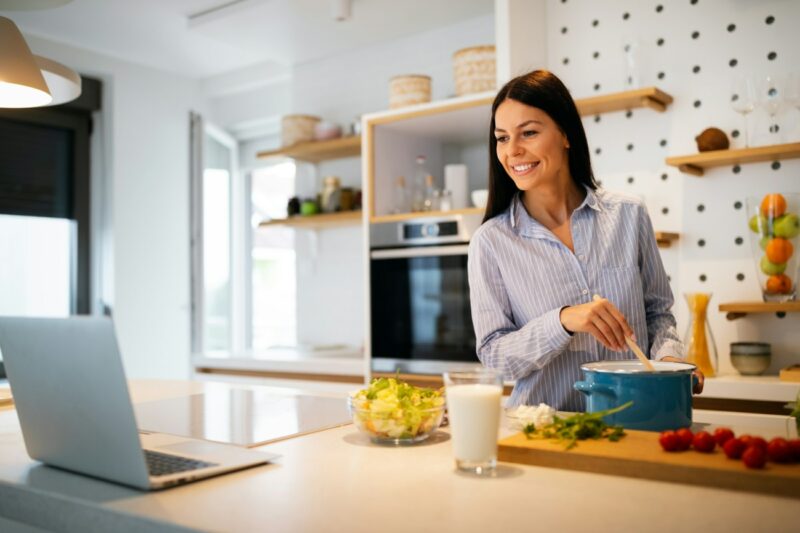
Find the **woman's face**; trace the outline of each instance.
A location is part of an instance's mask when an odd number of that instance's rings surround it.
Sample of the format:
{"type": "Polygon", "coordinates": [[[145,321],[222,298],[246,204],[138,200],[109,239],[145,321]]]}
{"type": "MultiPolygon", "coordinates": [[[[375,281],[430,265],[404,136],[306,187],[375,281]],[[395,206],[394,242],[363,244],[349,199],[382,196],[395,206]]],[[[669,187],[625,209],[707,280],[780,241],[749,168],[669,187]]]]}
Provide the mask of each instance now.
{"type": "Polygon", "coordinates": [[[498,106],[495,115],[495,136],[497,140],[496,153],[498,159],[519,190],[526,191],[545,184],[553,184],[561,180],[568,180],[564,183],[572,182],[569,171],[567,150],[569,146],[567,139],[558,126],[544,111],[512,99],[507,99],[498,106]]]}

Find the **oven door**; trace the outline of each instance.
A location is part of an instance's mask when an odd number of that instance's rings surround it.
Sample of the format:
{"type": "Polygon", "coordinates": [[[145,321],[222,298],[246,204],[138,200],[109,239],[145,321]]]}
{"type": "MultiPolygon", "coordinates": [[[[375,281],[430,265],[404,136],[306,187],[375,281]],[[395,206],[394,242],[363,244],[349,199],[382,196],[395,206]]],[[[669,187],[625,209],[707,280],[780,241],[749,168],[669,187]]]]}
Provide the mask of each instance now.
{"type": "Polygon", "coordinates": [[[422,371],[433,368],[430,364],[414,365],[402,364],[414,361],[460,362],[477,363],[474,332],[471,317],[467,268],[467,243],[454,245],[415,247],[373,250],[371,254],[371,337],[373,370],[384,371],[422,371]]]}

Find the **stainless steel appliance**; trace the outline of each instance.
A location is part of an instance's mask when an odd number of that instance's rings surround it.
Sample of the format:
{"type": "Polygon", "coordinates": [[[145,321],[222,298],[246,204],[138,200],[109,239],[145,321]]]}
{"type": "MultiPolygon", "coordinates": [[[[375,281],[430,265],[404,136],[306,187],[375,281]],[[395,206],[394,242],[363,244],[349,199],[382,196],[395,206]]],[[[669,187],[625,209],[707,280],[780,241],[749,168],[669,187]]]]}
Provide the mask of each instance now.
{"type": "Polygon", "coordinates": [[[482,215],[453,215],[370,225],[370,310],[372,370],[377,372],[434,373],[461,368],[471,368],[479,365],[475,352],[475,338],[471,317],[467,268],[468,241],[481,222],[482,215]]]}

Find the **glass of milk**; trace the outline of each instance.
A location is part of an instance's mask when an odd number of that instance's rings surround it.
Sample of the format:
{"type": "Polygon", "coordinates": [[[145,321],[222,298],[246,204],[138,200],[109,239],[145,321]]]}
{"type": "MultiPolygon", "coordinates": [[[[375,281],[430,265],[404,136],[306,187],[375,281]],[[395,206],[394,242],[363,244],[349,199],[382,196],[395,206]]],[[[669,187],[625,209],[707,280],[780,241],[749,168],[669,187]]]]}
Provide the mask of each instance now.
{"type": "Polygon", "coordinates": [[[453,450],[457,469],[478,475],[493,475],[496,467],[498,434],[501,415],[501,400],[503,388],[501,375],[493,370],[486,369],[473,372],[452,372],[444,373],[444,381],[446,389],[446,398],[453,450]]]}

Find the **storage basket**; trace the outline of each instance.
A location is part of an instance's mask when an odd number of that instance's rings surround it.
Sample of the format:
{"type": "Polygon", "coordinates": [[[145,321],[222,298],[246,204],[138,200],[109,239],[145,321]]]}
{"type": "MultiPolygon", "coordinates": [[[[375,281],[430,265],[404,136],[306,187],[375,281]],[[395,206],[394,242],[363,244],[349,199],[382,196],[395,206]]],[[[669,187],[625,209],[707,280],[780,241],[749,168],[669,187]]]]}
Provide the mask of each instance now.
{"type": "Polygon", "coordinates": [[[401,75],[391,78],[390,83],[389,108],[392,109],[431,101],[431,77],[424,75],[401,75]]]}
{"type": "Polygon", "coordinates": [[[293,114],[295,115],[287,115],[282,117],[281,130],[282,146],[289,146],[301,142],[314,140],[315,125],[321,121],[320,117],[308,115],[293,114]]]}
{"type": "Polygon", "coordinates": [[[496,86],[495,53],[495,47],[491,45],[468,47],[457,51],[453,55],[455,88],[457,96],[494,90],[496,86]]]}

